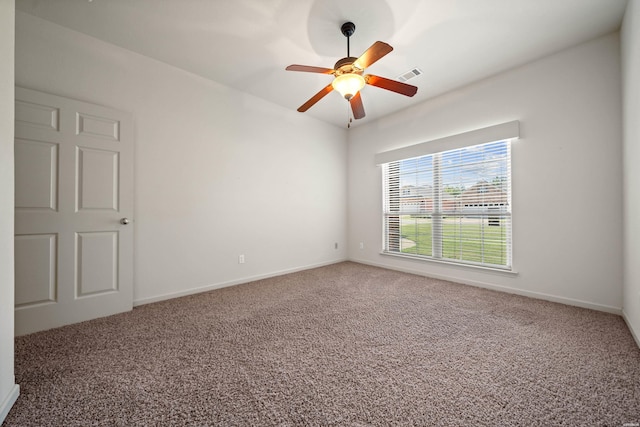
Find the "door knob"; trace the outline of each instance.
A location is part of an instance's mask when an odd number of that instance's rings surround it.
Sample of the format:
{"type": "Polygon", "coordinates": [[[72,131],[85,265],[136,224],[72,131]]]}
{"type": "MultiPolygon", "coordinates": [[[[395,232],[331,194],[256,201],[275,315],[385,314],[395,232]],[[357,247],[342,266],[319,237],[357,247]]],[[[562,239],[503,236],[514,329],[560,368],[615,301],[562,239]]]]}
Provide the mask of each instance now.
{"type": "Polygon", "coordinates": [[[120,221],[120,222],[122,225],[126,225],[130,223],[129,219],[127,218],[122,218],[120,221]]]}

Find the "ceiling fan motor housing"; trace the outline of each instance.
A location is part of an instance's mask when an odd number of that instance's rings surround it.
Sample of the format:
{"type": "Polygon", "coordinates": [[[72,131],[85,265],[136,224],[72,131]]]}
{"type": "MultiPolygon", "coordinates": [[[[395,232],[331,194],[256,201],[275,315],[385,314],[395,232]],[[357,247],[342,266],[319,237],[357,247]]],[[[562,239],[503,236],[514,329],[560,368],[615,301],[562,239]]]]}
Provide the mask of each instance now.
{"type": "Polygon", "coordinates": [[[363,73],[363,70],[358,68],[353,65],[358,58],[352,57],[346,57],[337,61],[334,66],[334,71],[335,69],[334,75],[337,76],[350,73],[361,74],[363,73]]]}

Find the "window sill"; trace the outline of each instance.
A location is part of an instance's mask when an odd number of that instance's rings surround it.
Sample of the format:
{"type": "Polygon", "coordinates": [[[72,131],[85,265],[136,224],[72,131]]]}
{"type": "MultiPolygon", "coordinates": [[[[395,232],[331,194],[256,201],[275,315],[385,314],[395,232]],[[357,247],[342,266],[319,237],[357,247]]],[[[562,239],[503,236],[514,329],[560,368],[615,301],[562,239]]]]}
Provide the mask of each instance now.
{"type": "Polygon", "coordinates": [[[458,268],[467,269],[478,271],[478,270],[493,273],[497,273],[510,276],[514,276],[518,275],[518,271],[512,270],[478,265],[457,263],[444,260],[430,259],[417,256],[412,256],[414,255],[381,251],[381,255],[405,259],[422,262],[438,264],[456,267],[458,268]]]}

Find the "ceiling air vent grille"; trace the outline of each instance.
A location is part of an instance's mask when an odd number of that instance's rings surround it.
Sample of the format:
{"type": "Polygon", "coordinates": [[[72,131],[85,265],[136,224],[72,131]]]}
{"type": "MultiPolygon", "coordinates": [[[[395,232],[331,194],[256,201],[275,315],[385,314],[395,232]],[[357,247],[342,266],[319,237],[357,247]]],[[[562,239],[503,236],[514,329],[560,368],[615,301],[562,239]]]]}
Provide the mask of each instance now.
{"type": "Polygon", "coordinates": [[[405,73],[404,73],[397,78],[400,82],[405,82],[409,80],[422,74],[422,70],[418,69],[419,68],[415,68],[411,70],[405,73]]]}

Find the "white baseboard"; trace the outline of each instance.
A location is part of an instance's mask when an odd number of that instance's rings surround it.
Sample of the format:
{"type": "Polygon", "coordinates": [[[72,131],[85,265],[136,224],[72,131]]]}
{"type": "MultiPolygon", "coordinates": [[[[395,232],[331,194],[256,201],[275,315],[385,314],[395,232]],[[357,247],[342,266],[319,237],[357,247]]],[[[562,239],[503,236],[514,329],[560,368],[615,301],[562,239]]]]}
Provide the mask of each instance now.
{"type": "Polygon", "coordinates": [[[297,272],[325,266],[339,263],[347,261],[347,259],[341,259],[332,261],[298,267],[252,276],[237,279],[230,281],[207,285],[203,286],[164,294],[152,297],[142,298],[133,301],[134,307],[152,303],[209,291],[222,288],[252,282],[258,280],[274,277],[297,272]]]}
{"type": "Polygon", "coordinates": [[[18,384],[14,384],[8,395],[0,405],[0,426],[4,421],[13,405],[16,401],[19,396],[19,391],[20,389],[18,384]]]}
{"type": "Polygon", "coordinates": [[[636,331],[633,326],[628,317],[626,313],[623,308],[622,315],[622,316],[630,331],[635,341],[639,348],[640,348],[640,331],[636,331]]]}
{"type": "Polygon", "coordinates": [[[622,308],[600,304],[538,292],[519,289],[478,281],[451,276],[427,273],[420,271],[411,269],[395,267],[362,260],[350,259],[350,261],[382,268],[438,279],[493,290],[513,294],[574,306],[620,315],[622,315],[622,308]]]}
{"type": "MultiPolygon", "coordinates": [[[[427,273],[417,270],[397,267],[356,259],[342,259],[328,262],[309,265],[262,274],[204,286],[164,294],[152,297],[142,298],[133,301],[133,307],[195,294],[263,279],[269,278],[348,261],[428,277],[513,294],[584,308],[620,315],[623,315],[622,308],[548,294],[519,289],[456,277],[427,273]]],[[[637,342],[639,336],[632,331],[637,342]]]]}

